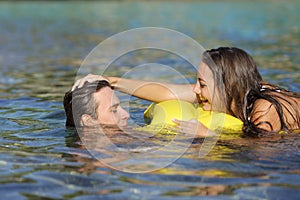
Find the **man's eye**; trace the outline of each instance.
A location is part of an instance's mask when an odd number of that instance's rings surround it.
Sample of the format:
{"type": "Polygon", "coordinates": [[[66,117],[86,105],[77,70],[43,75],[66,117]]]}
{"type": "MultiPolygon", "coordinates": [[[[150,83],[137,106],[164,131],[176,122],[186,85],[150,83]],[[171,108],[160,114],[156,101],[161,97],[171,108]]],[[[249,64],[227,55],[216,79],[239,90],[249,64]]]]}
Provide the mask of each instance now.
{"type": "Polygon", "coordinates": [[[117,112],[117,109],[113,109],[112,112],[115,113],[117,112]]]}

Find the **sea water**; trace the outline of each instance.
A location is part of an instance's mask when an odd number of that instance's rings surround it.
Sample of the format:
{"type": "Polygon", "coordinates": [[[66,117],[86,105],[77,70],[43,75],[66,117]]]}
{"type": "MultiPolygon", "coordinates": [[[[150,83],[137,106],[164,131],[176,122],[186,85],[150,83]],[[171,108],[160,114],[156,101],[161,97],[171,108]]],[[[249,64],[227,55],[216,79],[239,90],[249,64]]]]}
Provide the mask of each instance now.
{"type": "MultiPolygon", "coordinates": [[[[300,93],[300,62],[299,57],[300,36],[299,14],[300,4],[296,1],[264,1],[242,2],[233,0],[225,3],[218,1],[198,1],[174,2],[164,1],[146,2],[124,1],[90,1],[20,2],[10,1],[0,2],[0,66],[1,70],[0,85],[0,190],[2,199],[175,199],[299,199],[300,184],[300,141],[298,136],[276,137],[257,139],[247,139],[236,136],[216,141],[206,156],[201,157],[199,153],[202,145],[207,141],[201,139],[193,141],[180,137],[169,148],[157,149],[170,143],[174,136],[149,136],[142,134],[138,137],[124,135],[114,139],[119,153],[116,160],[101,162],[84,146],[74,130],[64,128],[65,118],[62,102],[64,93],[72,86],[81,63],[94,47],[110,36],[133,28],[148,27],[162,27],[178,31],[192,38],[208,49],[220,46],[234,46],[244,49],[254,57],[265,80],[300,93]],[[183,153],[177,150],[189,143],[183,153]],[[141,155],[146,155],[147,160],[142,160],[141,155]]],[[[111,75],[122,75],[139,64],[151,62],[169,66],[183,74],[191,82],[195,81],[195,70],[178,58],[163,52],[146,52],[140,51],[126,56],[108,70],[111,75]]],[[[134,98],[118,93],[122,104],[129,99],[130,105],[123,105],[131,114],[130,124],[144,125],[143,112],[150,102],[134,98]]],[[[168,71],[153,75],[152,78],[173,82],[181,82],[178,78],[168,71]]],[[[138,74],[141,79],[156,71],[149,69],[138,74]]]]}

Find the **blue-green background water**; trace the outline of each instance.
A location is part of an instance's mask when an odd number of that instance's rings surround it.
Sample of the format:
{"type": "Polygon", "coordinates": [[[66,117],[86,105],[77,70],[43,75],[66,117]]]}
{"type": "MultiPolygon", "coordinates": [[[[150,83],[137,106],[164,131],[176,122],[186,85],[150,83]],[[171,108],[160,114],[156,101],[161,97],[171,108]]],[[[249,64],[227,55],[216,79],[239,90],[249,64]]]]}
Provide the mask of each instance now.
{"type": "MultiPolygon", "coordinates": [[[[79,143],[72,130],[64,129],[65,118],[62,103],[62,96],[71,86],[81,63],[91,50],[107,37],[128,29],[149,26],[169,28],[183,33],[191,37],[208,49],[220,46],[237,46],[249,52],[258,63],[264,79],[300,93],[300,17],[299,13],[300,5],[297,1],[263,1],[243,2],[231,0],[225,3],[220,1],[188,1],[184,2],[160,1],[149,2],[121,1],[61,2],[57,1],[35,2],[0,2],[0,114],[0,184],[1,198],[6,199],[193,199],[299,199],[300,184],[300,141],[298,136],[290,137],[284,139],[272,138],[257,140],[238,138],[231,140],[219,141],[208,156],[200,159],[197,155],[201,141],[193,144],[183,156],[168,167],[151,173],[135,174],[116,171],[104,166],[91,156],[79,143]]],[[[143,123],[142,114],[146,102],[135,99],[131,115],[136,122],[143,123]]],[[[179,66],[176,61],[155,55],[152,59],[168,65],[179,66]]],[[[128,63],[129,68],[137,61],[145,57],[130,57],[128,63]]],[[[122,74],[128,67],[116,67],[113,73],[122,74]]],[[[192,79],[194,74],[187,68],[187,76],[192,79]]]]}

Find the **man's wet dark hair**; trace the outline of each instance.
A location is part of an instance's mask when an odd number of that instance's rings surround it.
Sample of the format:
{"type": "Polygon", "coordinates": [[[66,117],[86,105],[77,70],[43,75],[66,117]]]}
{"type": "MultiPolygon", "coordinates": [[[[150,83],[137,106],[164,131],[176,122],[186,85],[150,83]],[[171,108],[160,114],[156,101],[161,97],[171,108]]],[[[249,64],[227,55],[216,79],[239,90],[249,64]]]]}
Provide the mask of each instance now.
{"type": "Polygon", "coordinates": [[[69,90],[69,91],[65,93],[63,104],[64,104],[64,108],[66,116],[66,123],[65,125],[69,127],[81,126],[80,122],[81,118],[82,115],[87,114],[94,118],[95,119],[97,119],[96,109],[98,106],[95,102],[93,94],[98,91],[105,87],[109,87],[112,88],[110,84],[106,81],[105,80],[101,80],[99,81],[95,81],[91,83],[87,82],[86,81],[82,88],[77,88],[73,91],[69,90]]]}

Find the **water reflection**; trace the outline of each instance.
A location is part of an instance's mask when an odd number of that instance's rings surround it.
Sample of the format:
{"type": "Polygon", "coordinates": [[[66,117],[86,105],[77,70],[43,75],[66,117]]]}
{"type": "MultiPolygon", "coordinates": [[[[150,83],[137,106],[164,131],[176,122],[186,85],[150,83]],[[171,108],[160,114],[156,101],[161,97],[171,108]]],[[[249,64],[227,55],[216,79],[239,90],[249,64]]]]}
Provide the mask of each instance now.
{"type": "MultiPolygon", "coordinates": [[[[153,189],[158,185],[160,189],[156,195],[162,197],[186,197],[209,196],[216,196],[223,195],[227,196],[236,195],[241,191],[247,191],[247,188],[261,188],[278,187],[280,181],[280,185],[289,183],[297,187],[299,178],[296,174],[299,167],[299,136],[297,135],[291,135],[284,138],[278,136],[258,139],[251,139],[237,138],[233,140],[220,140],[207,157],[203,158],[199,158],[198,153],[203,141],[202,139],[195,140],[183,156],[168,166],[151,172],[150,174],[145,174],[141,175],[110,171],[105,164],[89,154],[73,151],[74,159],[83,165],[77,170],[81,173],[88,174],[118,174],[117,185],[114,190],[109,187],[107,189],[97,190],[97,194],[105,194],[109,196],[116,193],[123,194],[124,192],[122,185],[128,184],[134,187],[139,184],[141,186],[136,191],[136,196],[142,196],[143,192],[153,189]],[[294,181],[288,174],[290,173],[294,174],[294,181]]],[[[126,143],[127,147],[135,147],[137,140],[140,145],[140,138],[133,138],[127,135],[116,139],[114,144],[122,146],[126,143]]],[[[120,162],[120,154],[117,154],[116,160],[109,158],[105,162],[120,162]]],[[[145,167],[144,163],[135,163],[135,169],[139,170],[145,167]]],[[[176,156],[176,151],[165,152],[168,157],[176,156]]],[[[157,142],[161,144],[160,140],[151,140],[152,147],[157,142]]],[[[102,153],[107,154],[102,148],[102,153]]],[[[295,192],[292,188],[289,192],[295,192]]],[[[125,157],[125,161],[129,158],[125,157]]],[[[111,135],[112,140],[114,135],[111,135]]]]}

